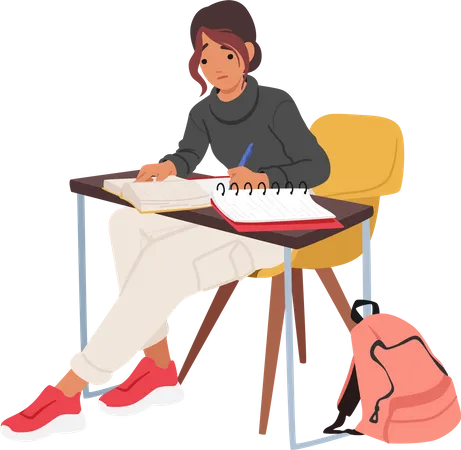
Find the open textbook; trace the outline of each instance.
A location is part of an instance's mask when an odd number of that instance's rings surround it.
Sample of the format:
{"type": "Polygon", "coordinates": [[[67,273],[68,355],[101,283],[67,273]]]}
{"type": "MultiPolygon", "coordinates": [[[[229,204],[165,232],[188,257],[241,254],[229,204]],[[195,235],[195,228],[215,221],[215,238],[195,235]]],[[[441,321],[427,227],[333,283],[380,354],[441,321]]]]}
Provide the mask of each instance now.
{"type": "Polygon", "coordinates": [[[210,200],[211,194],[220,182],[224,182],[227,186],[229,181],[229,177],[212,178],[188,180],[174,176],[170,176],[162,182],[157,182],[154,177],[152,182],[135,182],[135,178],[125,179],[116,179],[104,180],[103,189],[122,198],[131,204],[141,213],[161,212],[209,207],[211,206],[210,200]]]}

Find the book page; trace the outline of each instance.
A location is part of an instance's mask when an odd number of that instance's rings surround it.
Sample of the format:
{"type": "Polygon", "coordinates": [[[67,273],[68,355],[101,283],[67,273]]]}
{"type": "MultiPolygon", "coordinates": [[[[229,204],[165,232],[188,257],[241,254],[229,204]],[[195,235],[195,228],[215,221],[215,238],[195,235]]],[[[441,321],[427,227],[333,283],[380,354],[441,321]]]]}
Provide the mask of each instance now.
{"type": "Polygon", "coordinates": [[[248,223],[269,222],[313,220],[328,219],[335,218],[334,214],[317,204],[308,193],[304,193],[305,189],[295,189],[291,195],[291,189],[281,189],[279,193],[277,189],[268,189],[264,195],[262,190],[257,189],[250,194],[250,190],[240,190],[238,194],[234,191],[227,191],[223,197],[222,192],[213,191],[212,198],[218,208],[228,217],[235,222],[244,222],[248,223]]]}
{"type": "Polygon", "coordinates": [[[124,184],[131,182],[131,183],[135,181],[135,178],[122,178],[120,179],[116,179],[104,180],[103,187],[106,190],[118,196],[120,196],[122,189],[124,184]]]}
{"type": "MultiPolygon", "coordinates": [[[[106,190],[116,195],[121,196],[124,185],[130,183],[134,183],[136,179],[134,178],[123,178],[119,179],[112,179],[104,180],[103,187],[106,190]]],[[[184,179],[174,176],[169,176],[164,182],[184,181],[184,179]]],[[[152,177],[154,183],[157,177],[152,177]]],[[[151,183],[150,181],[145,183],[151,183]]]]}
{"type": "Polygon", "coordinates": [[[130,202],[141,212],[149,212],[167,210],[190,209],[210,206],[210,202],[211,192],[214,191],[219,183],[224,181],[226,188],[228,183],[229,178],[217,178],[193,180],[187,180],[176,177],[168,177],[165,181],[157,182],[148,182],[126,183],[122,189],[122,198],[130,202]]]}

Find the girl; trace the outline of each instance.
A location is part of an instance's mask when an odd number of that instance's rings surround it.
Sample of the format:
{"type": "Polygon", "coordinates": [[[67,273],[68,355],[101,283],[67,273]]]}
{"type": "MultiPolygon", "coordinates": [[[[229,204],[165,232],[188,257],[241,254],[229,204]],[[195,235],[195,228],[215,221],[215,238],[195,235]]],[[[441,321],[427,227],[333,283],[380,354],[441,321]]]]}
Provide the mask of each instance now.
{"type": "MultiPolygon", "coordinates": [[[[46,383],[30,402],[1,421],[2,433],[49,432],[56,426],[61,432],[69,421],[62,422],[63,415],[76,419],[81,418],[83,407],[81,392],[88,383],[98,386],[110,384],[141,350],[145,351],[117,388],[100,397],[99,404],[109,408],[124,408],[141,401],[147,405],[156,403],[155,396],[159,387],[176,386],[178,379],[178,368],[167,339],[166,322],[172,311],[183,304],[185,298],[198,292],[207,291],[246,277],[258,269],[277,266],[283,262],[283,249],[278,246],[184,222],[156,214],[141,215],[133,208],[119,208],[111,218],[110,231],[114,254],[114,274],[117,278],[120,290],[118,298],[90,339],[85,349],[74,357],[71,366],[54,383],[46,383]]],[[[187,73],[198,88],[198,99],[194,102],[191,113],[178,132],[176,150],[170,154],[158,153],[153,160],[140,165],[138,181],[162,180],[171,175],[186,177],[201,169],[229,168],[230,179],[241,188],[248,181],[255,189],[262,181],[267,187],[276,182],[283,188],[289,180],[295,186],[304,181],[310,189],[326,181],[331,171],[328,158],[305,123],[311,117],[304,113],[303,102],[281,83],[265,81],[261,74],[251,74],[251,63],[255,55],[255,45],[229,30],[200,27],[196,33],[195,46],[187,61],[187,73]],[[240,157],[252,142],[253,152],[245,167],[237,167],[240,157]]]]}

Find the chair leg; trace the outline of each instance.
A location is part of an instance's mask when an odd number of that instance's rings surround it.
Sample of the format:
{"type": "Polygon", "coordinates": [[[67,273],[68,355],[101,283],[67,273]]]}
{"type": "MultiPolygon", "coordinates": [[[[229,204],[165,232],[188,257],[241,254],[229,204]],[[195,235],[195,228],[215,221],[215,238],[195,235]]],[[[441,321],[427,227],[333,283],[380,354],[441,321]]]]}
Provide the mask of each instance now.
{"type": "Polygon", "coordinates": [[[235,281],[225,285],[220,286],[206,315],[183,365],[179,374],[178,381],[182,384],[186,376],[193,364],[205,342],[236,287],[239,281],[235,281]]]}
{"type": "Polygon", "coordinates": [[[260,421],[259,434],[266,434],[271,404],[274,384],[280,344],[283,326],[285,305],[284,304],[284,275],[283,273],[272,278],[272,282],[268,323],[267,339],[264,371],[262,395],[260,421]]]}
{"type": "Polygon", "coordinates": [[[351,308],[334,273],[332,268],[326,268],[324,269],[316,269],[316,271],[334,303],[336,308],[350,332],[356,324],[351,318],[351,308]]]}
{"type": "Polygon", "coordinates": [[[306,362],[306,342],[305,319],[304,303],[303,280],[303,274],[302,269],[292,269],[292,289],[294,312],[298,345],[300,363],[305,364],[306,362]]]}

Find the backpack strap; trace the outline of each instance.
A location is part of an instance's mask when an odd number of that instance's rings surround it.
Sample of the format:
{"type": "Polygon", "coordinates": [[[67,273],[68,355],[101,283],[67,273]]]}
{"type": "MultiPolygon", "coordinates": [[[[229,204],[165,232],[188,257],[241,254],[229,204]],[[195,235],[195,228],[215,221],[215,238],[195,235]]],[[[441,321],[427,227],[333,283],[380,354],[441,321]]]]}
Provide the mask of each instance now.
{"type": "Polygon", "coordinates": [[[391,385],[391,389],[388,393],[377,400],[375,407],[375,411],[370,418],[370,423],[378,423],[379,404],[383,400],[385,400],[391,396],[394,392],[394,385],[389,374],[384,366],[378,358],[376,357],[375,352],[376,348],[379,347],[385,350],[391,350],[402,345],[406,344],[411,341],[417,341],[423,346],[427,353],[435,364],[440,370],[444,375],[450,376],[450,372],[437,361],[431,353],[427,348],[423,340],[418,336],[410,336],[410,337],[397,344],[387,347],[384,345],[383,341],[379,340],[375,341],[371,347],[370,351],[370,355],[371,359],[380,365],[384,370],[391,385]]]}
{"type": "Polygon", "coordinates": [[[351,318],[356,324],[360,323],[363,319],[363,318],[360,314],[357,309],[362,306],[371,305],[372,305],[372,313],[373,315],[381,313],[380,312],[379,305],[375,302],[368,300],[356,300],[353,305],[351,313],[351,318]]]}

